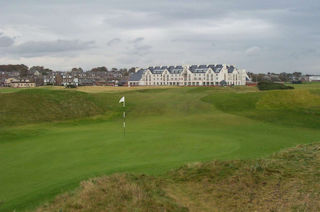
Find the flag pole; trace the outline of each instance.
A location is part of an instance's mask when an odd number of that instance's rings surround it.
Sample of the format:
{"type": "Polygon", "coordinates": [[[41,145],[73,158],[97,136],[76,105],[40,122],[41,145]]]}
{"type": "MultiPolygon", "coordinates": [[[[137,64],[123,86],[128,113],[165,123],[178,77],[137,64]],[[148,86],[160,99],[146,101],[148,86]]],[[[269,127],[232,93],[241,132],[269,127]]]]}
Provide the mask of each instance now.
{"type": "Polygon", "coordinates": [[[124,135],[125,137],[125,110],[123,113],[123,123],[124,135]]]}
{"type": "Polygon", "coordinates": [[[123,110],[124,108],[123,115],[123,127],[124,133],[123,131],[125,137],[125,116],[126,118],[125,109],[125,101],[123,101],[123,110]]]}
{"type": "Polygon", "coordinates": [[[125,109],[125,97],[124,96],[120,99],[119,103],[123,103],[123,133],[125,137],[125,116],[126,118],[125,109]]]}

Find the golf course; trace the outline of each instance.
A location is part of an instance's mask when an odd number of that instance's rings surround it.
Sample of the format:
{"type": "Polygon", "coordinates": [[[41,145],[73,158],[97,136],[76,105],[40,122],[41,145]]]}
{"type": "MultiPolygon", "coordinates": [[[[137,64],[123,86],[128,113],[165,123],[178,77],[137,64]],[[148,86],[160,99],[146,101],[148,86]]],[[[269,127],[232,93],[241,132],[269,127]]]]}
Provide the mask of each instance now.
{"type": "Polygon", "coordinates": [[[19,211],[32,210],[53,199],[58,195],[76,189],[81,181],[101,176],[109,176],[116,173],[144,174],[150,176],[160,176],[184,165],[195,162],[256,160],[271,157],[274,153],[297,146],[320,142],[320,83],[294,85],[296,89],[288,90],[260,91],[255,87],[240,86],[230,87],[80,87],[73,89],[58,87],[49,87],[25,89],[0,88],[0,211],[19,211]],[[122,113],[126,111],[126,131],[124,136],[122,113]],[[124,95],[126,99],[126,108],[118,101],[124,95]]]}

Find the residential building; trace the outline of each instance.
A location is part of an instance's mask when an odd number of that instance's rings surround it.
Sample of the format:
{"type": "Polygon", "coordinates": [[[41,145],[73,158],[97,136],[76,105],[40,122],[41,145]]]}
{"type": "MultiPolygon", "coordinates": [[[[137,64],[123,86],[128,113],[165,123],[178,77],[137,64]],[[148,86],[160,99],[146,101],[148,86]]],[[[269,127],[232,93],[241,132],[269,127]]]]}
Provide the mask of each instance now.
{"type": "Polygon", "coordinates": [[[64,74],[62,77],[62,82],[63,86],[77,86],[79,85],[79,81],[78,77],[75,77],[69,72],[65,73],[64,74]]]}
{"type": "Polygon", "coordinates": [[[36,84],[35,83],[30,81],[31,80],[24,79],[18,80],[11,78],[5,83],[11,87],[18,88],[25,88],[36,87],[36,84]]]}
{"type": "Polygon", "coordinates": [[[217,64],[215,65],[202,65],[180,66],[162,66],[150,67],[146,69],[139,69],[134,73],[129,76],[128,86],[208,86],[231,85],[246,85],[246,80],[249,78],[245,70],[236,68],[232,65],[227,65],[217,64]]]}
{"type": "Polygon", "coordinates": [[[320,82],[320,75],[312,75],[314,76],[309,76],[309,81],[312,82],[320,82]]]}

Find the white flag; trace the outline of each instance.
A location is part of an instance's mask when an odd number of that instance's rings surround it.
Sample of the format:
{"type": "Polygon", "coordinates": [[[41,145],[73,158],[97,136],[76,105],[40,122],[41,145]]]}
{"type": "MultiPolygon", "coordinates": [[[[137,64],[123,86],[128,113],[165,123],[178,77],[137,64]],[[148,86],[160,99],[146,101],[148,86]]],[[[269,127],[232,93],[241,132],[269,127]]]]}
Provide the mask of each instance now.
{"type": "Polygon", "coordinates": [[[119,101],[119,103],[123,103],[123,107],[125,104],[125,97],[123,96],[119,101]]]}
{"type": "Polygon", "coordinates": [[[119,103],[125,102],[125,97],[124,96],[120,99],[119,103]]]}

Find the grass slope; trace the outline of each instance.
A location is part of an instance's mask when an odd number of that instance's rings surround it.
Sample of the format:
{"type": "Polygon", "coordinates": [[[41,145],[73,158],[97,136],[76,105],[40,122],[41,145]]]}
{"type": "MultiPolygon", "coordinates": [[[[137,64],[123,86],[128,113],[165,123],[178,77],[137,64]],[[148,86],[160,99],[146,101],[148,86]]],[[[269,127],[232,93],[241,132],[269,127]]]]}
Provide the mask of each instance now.
{"type": "MultiPolygon", "coordinates": [[[[303,143],[316,142],[320,140],[320,132],[317,124],[318,112],[317,101],[290,108],[290,117],[287,113],[288,109],[277,108],[282,106],[272,105],[272,109],[259,106],[258,101],[269,105],[269,95],[273,96],[272,92],[259,92],[254,88],[241,87],[229,88],[202,88],[178,88],[123,90],[108,92],[93,91],[89,93],[62,89],[27,89],[17,92],[0,94],[1,101],[12,106],[0,106],[2,112],[11,111],[20,115],[2,117],[0,132],[0,211],[24,210],[32,208],[62,192],[75,188],[80,181],[92,177],[119,172],[131,172],[158,175],[187,163],[195,161],[250,159],[265,157],[281,149],[303,143]],[[127,127],[126,136],[122,136],[121,107],[117,100],[125,94],[127,101],[127,127]],[[48,108],[52,105],[56,109],[45,114],[46,110],[38,106],[45,103],[48,108]],[[278,112],[272,120],[270,116],[274,111],[278,112]],[[39,110],[45,118],[37,114],[39,110]],[[74,115],[68,117],[69,112],[74,115]],[[27,124],[16,125],[21,122],[27,124]],[[16,99],[20,104],[15,104],[16,99]]],[[[274,95],[275,100],[282,99],[292,92],[306,92],[306,103],[319,96],[319,89],[299,89],[294,91],[280,91],[279,95],[274,95]]],[[[289,102],[288,105],[297,103],[289,102]]]]}
{"type": "Polygon", "coordinates": [[[74,191],[59,196],[53,201],[42,206],[36,210],[37,212],[50,211],[315,211],[320,211],[320,183],[320,157],[320,143],[316,144],[302,145],[297,147],[282,151],[267,159],[253,160],[218,161],[203,163],[192,163],[157,177],[133,174],[120,174],[90,179],[81,183],[81,187],[74,191]]]}

